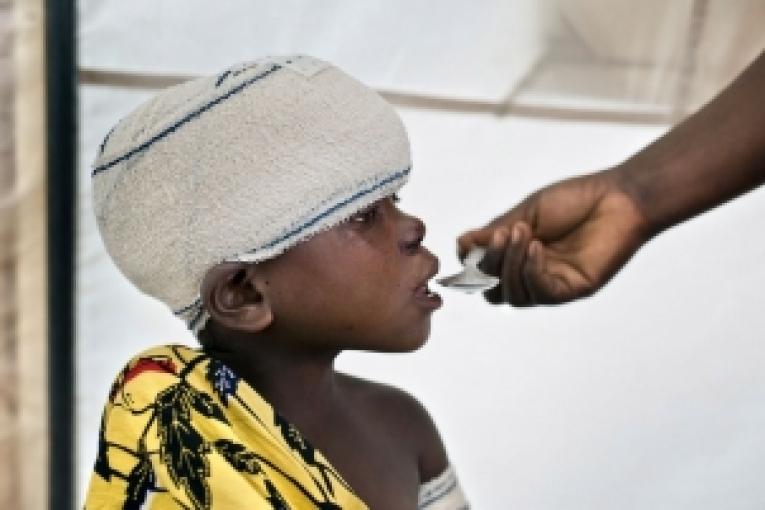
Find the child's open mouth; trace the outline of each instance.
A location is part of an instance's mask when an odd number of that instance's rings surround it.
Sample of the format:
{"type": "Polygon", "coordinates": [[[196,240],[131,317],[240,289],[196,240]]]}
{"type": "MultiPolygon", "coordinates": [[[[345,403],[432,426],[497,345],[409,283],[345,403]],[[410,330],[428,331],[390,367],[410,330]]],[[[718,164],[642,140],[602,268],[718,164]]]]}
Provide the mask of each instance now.
{"type": "Polygon", "coordinates": [[[433,310],[440,308],[442,304],[442,299],[440,295],[429,288],[427,281],[417,287],[414,292],[416,298],[419,303],[426,308],[433,310]]]}

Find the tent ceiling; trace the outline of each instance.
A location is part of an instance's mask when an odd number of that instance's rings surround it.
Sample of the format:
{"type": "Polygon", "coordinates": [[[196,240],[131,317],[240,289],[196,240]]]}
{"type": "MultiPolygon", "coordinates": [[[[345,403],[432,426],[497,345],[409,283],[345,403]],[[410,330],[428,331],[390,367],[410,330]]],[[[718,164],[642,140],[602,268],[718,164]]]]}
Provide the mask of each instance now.
{"type": "MultiPolygon", "coordinates": [[[[433,107],[436,98],[439,108],[566,117],[567,110],[601,113],[605,119],[621,112],[637,120],[672,121],[703,103],[730,80],[765,46],[765,32],[759,29],[765,17],[765,4],[757,0],[679,0],[675,2],[612,0],[605,6],[600,0],[487,0],[469,3],[452,0],[437,3],[374,0],[365,2],[295,0],[280,2],[178,0],[121,2],[117,0],[81,0],[80,57],[86,82],[103,82],[105,72],[166,76],[147,85],[169,83],[191,75],[216,72],[229,64],[266,54],[309,53],[330,60],[377,89],[390,92],[392,99],[413,106],[433,107]]],[[[126,85],[115,73],[106,82],[113,85],[126,85]]]]}
{"type": "Polygon", "coordinates": [[[160,76],[160,81],[144,81],[144,85],[169,83],[187,76],[215,72],[229,64],[265,54],[309,53],[330,60],[379,90],[390,92],[393,99],[409,106],[440,107],[457,110],[508,113],[538,111],[541,115],[566,117],[566,111],[619,113],[669,122],[700,106],[742,69],[765,45],[765,3],[758,0],[647,0],[637,3],[627,0],[488,0],[468,3],[451,0],[436,3],[373,0],[365,2],[293,0],[282,2],[235,0],[214,3],[201,0],[132,1],[81,0],[81,63],[86,83],[125,84],[108,72],[160,76]]]}
{"type": "Polygon", "coordinates": [[[232,63],[267,54],[309,53],[334,62],[372,86],[381,89],[489,100],[501,100],[542,53],[541,15],[534,0],[511,0],[477,3],[446,0],[437,3],[379,0],[362,2],[297,0],[278,2],[176,0],[150,1],[81,0],[81,62],[84,67],[168,74],[196,74],[216,72],[232,63]],[[141,27],[133,31],[123,30],[124,26],[141,27]],[[509,59],[508,48],[515,48],[509,59]]]}

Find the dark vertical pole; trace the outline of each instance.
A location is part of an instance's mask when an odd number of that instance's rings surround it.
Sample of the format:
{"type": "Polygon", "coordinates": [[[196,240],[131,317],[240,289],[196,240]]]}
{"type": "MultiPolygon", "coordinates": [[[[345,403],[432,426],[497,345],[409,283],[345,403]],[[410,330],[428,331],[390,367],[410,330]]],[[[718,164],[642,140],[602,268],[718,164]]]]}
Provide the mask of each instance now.
{"type": "Polygon", "coordinates": [[[50,479],[50,510],[72,510],[75,504],[75,334],[75,275],[77,142],[78,138],[77,123],[76,0],[45,0],[47,132],[48,319],[49,353],[48,369],[49,381],[50,479]]]}

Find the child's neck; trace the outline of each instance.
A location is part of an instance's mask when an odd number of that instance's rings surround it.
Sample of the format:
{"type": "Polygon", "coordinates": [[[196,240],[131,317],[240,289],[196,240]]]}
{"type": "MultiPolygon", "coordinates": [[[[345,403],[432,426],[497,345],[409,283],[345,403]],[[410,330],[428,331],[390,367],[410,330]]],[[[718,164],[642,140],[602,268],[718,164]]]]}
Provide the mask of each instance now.
{"type": "Polygon", "coordinates": [[[281,342],[268,338],[259,338],[243,342],[237,341],[231,343],[236,346],[229,350],[211,350],[210,354],[229,366],[252,387],[282,415],[308,435],[311,429],[324,426],[333,416],[339,401],[337,393],[337,374],[334,369],[334,361],[338,351],[313,351],[284,347],[289,342],[281,342]]]}

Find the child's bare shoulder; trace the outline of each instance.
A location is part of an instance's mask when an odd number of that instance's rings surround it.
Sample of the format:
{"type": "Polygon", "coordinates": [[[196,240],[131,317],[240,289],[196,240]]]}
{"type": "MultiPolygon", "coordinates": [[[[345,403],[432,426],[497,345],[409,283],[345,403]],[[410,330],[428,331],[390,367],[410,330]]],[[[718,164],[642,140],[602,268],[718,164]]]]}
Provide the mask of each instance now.
{"type": "Polygon", "coordinates": [[[430,415],[423,405],[413,396],[404,390],[390,385],[374,382],[345,374],[340,374],[339,380],[348,403],[369,426],[399,441],[406,446],[407,450],[417,457],[421,480],[426,481],[441,474],[448,467],[448,458],[438,430],[430,415]]]}

